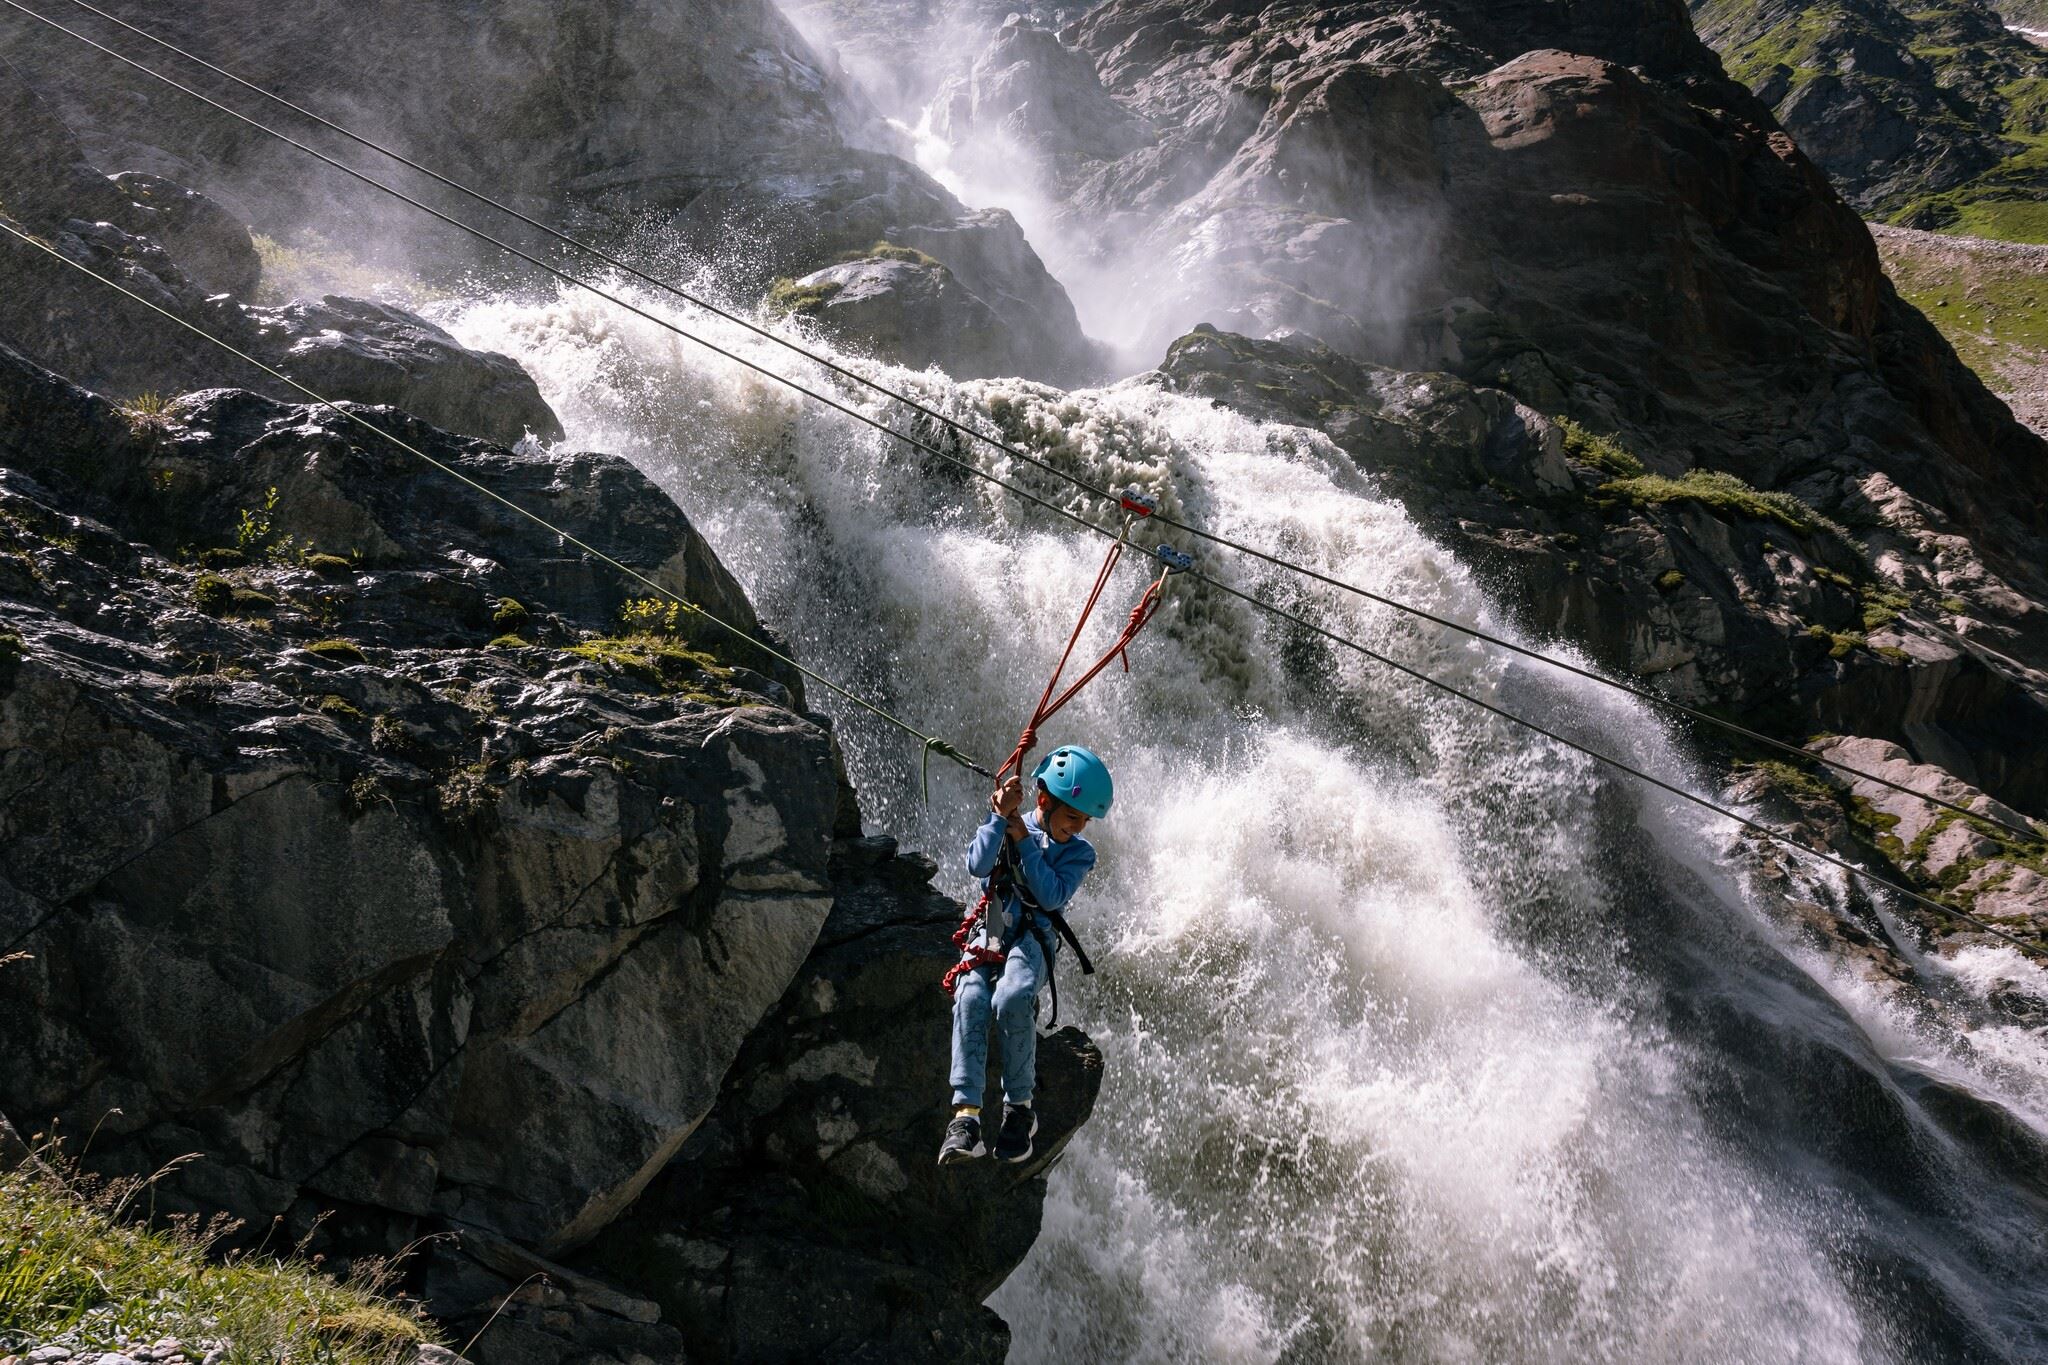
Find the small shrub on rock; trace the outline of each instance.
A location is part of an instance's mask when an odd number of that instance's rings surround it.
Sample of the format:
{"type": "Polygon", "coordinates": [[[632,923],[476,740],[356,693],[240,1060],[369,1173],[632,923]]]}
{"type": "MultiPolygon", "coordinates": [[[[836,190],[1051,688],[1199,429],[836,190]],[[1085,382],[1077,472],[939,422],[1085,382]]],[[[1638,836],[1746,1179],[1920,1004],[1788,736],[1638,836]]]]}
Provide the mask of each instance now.
{"type": "Polygon", "coordinates": [[[1624,478],[1643,475],[1646,471],[1642,462],[1611,437],[1596,435],[1569,418],[1557,418],[1557,424],[1562,433],[1565,455],[1574,462],[1592,467],[1615,477],[1624,478]]]}
{"type": "Polygon", "coordinates": [[[763,302],[770,315],[809,314],[821,310],[842,288],[837,281],[825,281],[806,286],[786,276],[772,282],[763,302]]]}
{"type": "Polygon", "coordinates": [[[525,606],[514,598],[502,597],[498,601],[491,619],[494,627],[499,631],[501,636],[515,636],[526,630],[530,624],[530,614],[525,606]]]}
{"type": "Polygon", "coordinates": [[[191,591],[195,605],[203,612],[217,616],[225,614],[234,604],[234,587],[225,579],[211,573],[203,573],[194,580],[191,591]]]}

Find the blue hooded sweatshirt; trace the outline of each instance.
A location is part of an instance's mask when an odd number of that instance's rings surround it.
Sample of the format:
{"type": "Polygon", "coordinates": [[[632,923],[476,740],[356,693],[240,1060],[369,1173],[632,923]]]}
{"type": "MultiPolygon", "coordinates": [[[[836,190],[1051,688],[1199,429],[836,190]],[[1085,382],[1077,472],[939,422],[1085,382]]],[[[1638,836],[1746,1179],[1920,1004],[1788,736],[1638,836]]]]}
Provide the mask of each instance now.
{"type": "MultiPolygon", "coordinates": [[[[1043,830],[1037,810],[1031,810],[1023,816],[1028,835],[1016,845],[1019,878],[1042,908],[1056,912],[1064,909],[1096,862],[1096,852],[1091,843],[1077,834],[1064,843],[1055,842],[1043,830]]],[[[966,857],[967,872],[980,879],[986,892],[1007,837],[1007,824],[1003,816],[992,812],[970,841],[966,857]]],[[[1019,931],[1017,919],[1023,907],[1014,893],[1003,907],[1005,938],[1014,941],[1019,931]]]]}

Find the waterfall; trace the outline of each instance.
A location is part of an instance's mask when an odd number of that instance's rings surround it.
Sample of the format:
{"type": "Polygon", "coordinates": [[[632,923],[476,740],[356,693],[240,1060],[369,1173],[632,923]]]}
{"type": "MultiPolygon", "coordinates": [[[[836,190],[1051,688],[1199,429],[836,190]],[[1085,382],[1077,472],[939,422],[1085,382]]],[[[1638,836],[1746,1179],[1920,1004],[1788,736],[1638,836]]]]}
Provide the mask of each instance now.
{"type": "MultiPolygon", "coordinates": [[[[1102,1103],[1051,1178],[1045,1225],[1031,1258],[991,1301],[1013,1327],[1015,1361],[1844,1361],[2037,1356],[2048,1351],[2048,1257],[2037,1234],[2048,1181],[2002,1163],[1974,1092],[2048,1132],[2039,1035],[2000,1025],[1959,1041],[1793,942],[1750,882],[1722,823],[1476,709],[1183,582],[1157,622],[1043,737],[1097,748],[1117,773],[1117,809],[1090,831],[1102,860],[1072,915],[1100,973],[1061,972],[1062,1016],[1088,1028],[1106,1056],[1102,1103]]],[[[448,305],[442,319],[467,343],[512,353],[535,374],[577,446],[624,453],[675,495],[800,658],[989,761],[1005,753],[1062,644],[1103,542],[585,296],[448,305]]],[[[952,415],[990,422],[1094,483],[1153,487],[1184,517],[1437,612],[1515,634],[1473,575],[1321,435],[1252,421],[1139,381],[1083,393],[876,370],[952,415]]],[[[1469,690],[1706,793],[1682,740],[1634,700],[1213,550],[1204,567],[1469,690]]],[[[834,717],[869,824],[939,858],[943,889],[966,892],[958,852],[985,809],[980,780],[935,762],[931,805],[920,804],[916,745],[819,689],[810,701],[834,717]]],[[[1938,969],[1963,1000],[2014,989],[2048,1002],[2041,976],[2004,950],[1978,949],[1938,969]]],[[[1101,649],[1140,586],[1141,567],[1123,570],[1092,640],[1101,649]]],[[[978,450],[973,456],[1078,511],[1072,490],[978,450]]],[[[803,362],[729,329],[718,340],[792,374],[803,362]]]]}

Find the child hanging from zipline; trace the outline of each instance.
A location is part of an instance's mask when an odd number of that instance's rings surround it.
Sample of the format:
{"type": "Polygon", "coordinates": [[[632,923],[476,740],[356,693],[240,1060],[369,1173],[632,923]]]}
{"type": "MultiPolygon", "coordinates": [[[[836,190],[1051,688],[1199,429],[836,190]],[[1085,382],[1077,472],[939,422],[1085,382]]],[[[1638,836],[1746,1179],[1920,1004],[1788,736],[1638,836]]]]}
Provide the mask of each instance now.
{"type": "Polygon", "coordinates": [[[1087,748],[1067,746],[1054,750],[1035,768],[1036,808],[1023,814],[1023,783],[1015,773],[1003,780],[991,796],[991,813],[967,846],[967,871],[982,880],[984,896],[979,915],[971,915],[958,937],[964,956],[946,977],[954,996],[951,1075],[953,1114],[937,1159],[942,1166],[985,1155],[981,1115],[991,1018],[999,1025],[1004,1107],[993,1151],[997,1159],[1018,1164],[1031,1158],[1037,1121],[1032,1102],[1036,1077],[1036,1002],[1041,985],[1050,982],[1060,937],[1073,946],[1084,972],[1092,970],[1061,913],[1096,862],[1095,849],[1081,834],[1091,820],[1107,816],[1114,795],[1107,766],[1087,748]]]}

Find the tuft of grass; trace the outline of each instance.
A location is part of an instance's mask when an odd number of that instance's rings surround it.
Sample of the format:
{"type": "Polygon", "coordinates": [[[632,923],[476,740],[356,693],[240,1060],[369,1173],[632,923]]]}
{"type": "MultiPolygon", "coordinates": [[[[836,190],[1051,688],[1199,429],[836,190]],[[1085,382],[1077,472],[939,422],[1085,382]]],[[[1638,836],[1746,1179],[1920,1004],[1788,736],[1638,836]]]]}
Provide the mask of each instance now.
{"type": "Polygon", "coordinates": [[[1722,471],[1693,469],[1676,479],[1650,473],[1615,479],[1602,486],[1602,492],[1642,508],[1676,502],[1692,502],[1719,513],[1757,520],[1772,521],[1800,534],[1826,533],[1848,542],[1848,531],[1799,499],[1784,492],[1758,490],[1735,475],[1722,471]]]}
{"type": "Polygon", "coordinates": [[[305,650],[328,662],[344,665],[367,663],[367,659],[360,647],[352,641],[341,639],[325,639],[305,645],[305,650]]]}
{"type": "Polygon", "coordinates": [[[316,703],[316,709],[321,713],[342,721],[361,723],[365,718],[363,712],[341,696],[334,694],[323,694],[316,703]]]}
{"type": "Polygon", "coordinates": [[[1562,433],[1565,455],[1576,463],[1589,466],[1617,478],[1630,478],[1644,475],[1647,471],[1641,461],[1622,446],[1613,437],[1596,435],[1568,417],[1555,418],[1562,433]]]}
{"type": "Polygon", "coordinates": [[[328,1276],[301,1255],[213,1254],[236,1225],[226,1220],[173,1220],[166,1228],[145,1228],[130,1216],[151,1184],[143,1180],[98,1181],[83,1175],[46,1148],[33,1161],[0,1174],[0,1336],[39,1342],[61,1339],[83,1358],[138,1340],[223,1341],[234,1358],[286,1365],[403,1365],[437,1337],[417,1306],[387,1296],[397,1269],[389,1263],[361,1261],[345,1281],[328,1276]]]}
{"type": "Polygon", "coordinates": [[[1867,638],[1862,632],[1836,632],[1820,625],[1812,625],[1806,632],[1809,636],[1829,642],[1829,657],[1836,659],[1844,658],[1854,650],[1867,644],[1867,638]]]}
{"type": "Polygon", "coordinates": [[[153,390],[140,393],[116,406],[116,411],[126,420],[132,433],[139,437],[152,439],[168,432],[171,425],[169,413],[173,400],[153,390]]]}
{"type": "Polygon", "coordinates": [[[808,286],[788,277],[780,277],[772,282],[764,299],[764,306],[771,315],[777,316],[813,314],[821,310],[843,287],[836,281],[822,281],[808,286]]]}
{"type": "Polygon", "coordinates": [[[1655,581],[1655,585],[1660,592],[1667,594],[1674,591],[1686,582],[1686,577],[1681,571],[1674,569],[1662,572],[1655,581]]]}
{"type": "Polygon", "coordinates": [[[17,632],[10,630],[0,630],[0,667],[10,667],[18,663],[25,657],[26,649],[23,637],[17,632]]]}
{"type": "Polygon", "coordinates": [[[725,687],[733,673],[707,653],[689,647],[674,637],[650,633],[586,640],[563,651],[569,655],[598,664],[637,679],[661,693],[709,702],[723,702],[711,689],[725,687]]]}

